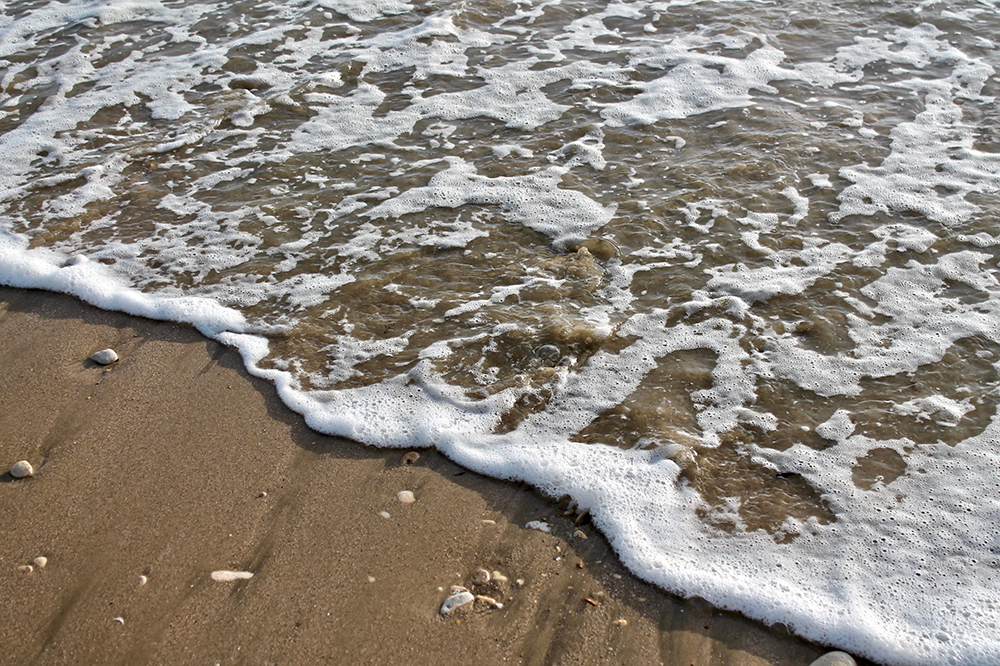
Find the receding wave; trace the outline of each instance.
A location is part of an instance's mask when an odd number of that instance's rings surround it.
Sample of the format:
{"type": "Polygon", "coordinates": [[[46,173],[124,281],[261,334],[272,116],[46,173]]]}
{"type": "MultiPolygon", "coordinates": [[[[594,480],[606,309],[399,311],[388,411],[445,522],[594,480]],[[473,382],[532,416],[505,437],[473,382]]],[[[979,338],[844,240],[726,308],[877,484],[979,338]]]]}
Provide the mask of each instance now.
{"type": "Polygon", "coordinates": [[[283,400],[318,430],[383,447],[435,447],[464,466],[500,478],[525,480],[553,496],[569,495],[590,513],[629,567],[648,581],[886,663],[991,664],[1000,652],[1000,531],[1000,283],[997,278],[1000,211],[999,8],[991,1],[804,3],[562,0],[553,2],[296,0],[272,2],[0,2],[0,282],[69,292],[101,307],[187,323],[240,350],[250,371],[274,381],[283,400]]]}

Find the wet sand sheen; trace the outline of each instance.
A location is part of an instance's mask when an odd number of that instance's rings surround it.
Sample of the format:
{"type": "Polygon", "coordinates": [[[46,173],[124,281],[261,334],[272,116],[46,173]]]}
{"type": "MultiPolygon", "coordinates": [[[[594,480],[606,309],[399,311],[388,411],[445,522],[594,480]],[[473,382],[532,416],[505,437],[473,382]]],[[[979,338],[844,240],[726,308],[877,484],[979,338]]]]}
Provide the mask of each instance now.
{"type": "Polygon", "coordinates": [[[466,473],[433,451],[424,452],[413,466],[400,463],[406,451],[380,451],[312,432],[278,400],[271,385],[247,375],[237,355],[186,327],[96,310],[66,296],[0,288],[0,360],[7,378],[0,388],[0,451],[5,465],[26,457],[36,468],[35,478],[16,481],[7,474],[0,478],[0,595],[6,599],[0,620],[2,663],[319,663],[503,663],[808,664],[823,652],[778,628],[768,628],[700,602],[677,599],[629,576],[592,526],[577,527],[558,506],[525,488],[466,473]],[[464,585],[479,566],[526,582],[499,590],[502,610],[461,610],[444,620],[437,612],[451,585],[464,585]],[[104,346],[116,349],[122,359],[107,370],[83,359],[104,346]],[[253,579],[222,582],[210,578],[213,570],[252,571],[253,579]],[[26,574],[16,570],[41,555],[49,559],[46,568],[26,574]],[[522,528],[536,518],[552,523],[552,534],[522,528]],[[415,503],[400,505],[395,496],[403,489],[414,491],[415,503]]]}

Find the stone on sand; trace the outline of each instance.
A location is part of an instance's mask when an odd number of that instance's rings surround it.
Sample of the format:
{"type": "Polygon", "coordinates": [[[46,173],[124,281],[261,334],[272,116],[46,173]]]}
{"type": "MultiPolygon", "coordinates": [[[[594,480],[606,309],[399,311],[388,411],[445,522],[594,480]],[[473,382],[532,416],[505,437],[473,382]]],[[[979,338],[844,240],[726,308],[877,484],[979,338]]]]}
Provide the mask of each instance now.
{"type": "Polygon", "coordinates": [[[397,495],[397,500],[402,503],[406,504],[415,502],[415,496],[413,492],[408,490],[402,490],[397,495]]]}
{"type": "Polygon", "coordinates": [[[119,360],[118,354],[112,349],[108,348],[96,352],[89,357],[89,359],[101,365],[108,365],[119,360]]]}
{"type": "Polygon", "coordinates": [[[33,561],[34,566],[39,569],[43,569],[47,564],[47,558],[43,556],[38,556],[33,561]]]}
{"type": "Polygon", "coordinates": [[[31,464],[26,460],[20,460],[13,465],[10,471],[11,476],[17,479],[34,476],[34,470],[31,464]]]}
{"type": "Polygon", "coordinates": [[[485,585],[491,581],[491,575],[487,570],[480,568],[472,572],[469,579],[470,583],[475,586],[485,585]]]}
{"type": "Polygon", "coordinates": [[[810,666],[856,666],[856,661],[847,653],[839,651],[832,651],[823,655],[811,663],[810,666]]]}

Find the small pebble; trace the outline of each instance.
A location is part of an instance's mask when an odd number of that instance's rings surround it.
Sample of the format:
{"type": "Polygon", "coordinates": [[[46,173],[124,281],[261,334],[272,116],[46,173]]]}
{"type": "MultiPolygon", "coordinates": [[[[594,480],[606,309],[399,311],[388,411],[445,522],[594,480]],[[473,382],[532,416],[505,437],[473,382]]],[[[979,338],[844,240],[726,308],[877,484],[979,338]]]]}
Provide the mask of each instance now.
{"type": "Polygon", "coordinates": [[[15,463],[10,470],[11,476],[17,479],[34,476],[34,470],[31,464],[26,460],[22,460],[15,463]]]}
{"type": "Polygon", "coordinates": [[[31,565],[22,565],[17,567],[17,571],[28,574],[32,573],[34,571],[34,567],[31,565]]]}
{"type": "Polygon", "coordinates": [[[582,539],[586,539],[588,538],[586,534],[581,530],[576,530],[574,533],[574,537],[576,537],[582,539]]]}
{"type": "Polygon", "coordinates": [[[481,521],[483,524],[496,525],[496,521],[489,519],[484,519],[481,521]]]}
{"type": "Polygon", "coordinates": [[[381,511],[380,514],[380,516],[386,519],[388,519],[392,516],[386,511],[381,511]]]}
{"type": "Polygon", "coordinates": [[[450,594],[455,594],[461,592],[468,592],[468,589],[463,586],[457,585],[451,585],[449,591],[450,594]]]}
{"type": "Polygon", "coordinates": [[[847,653],[839,651],[833,651],[823,655],[811,663],[810,666],[856,666],[856,661],[847,653]]]}
{"type": "Polygon", "coordinates": [[[516,579],[515,583],[518,588],[523,587],[525,584],[525,580],[523,579],[516,579]]]}
{"type": "Polygon", "coordinates": [[[113,622],[116,622],[122,625],[126,624],[125,623],[124,618],[120,616],[118,617],[113,618],[113,622]]]}
{"type": "Polygon", "coordinates": [[[585,566],[584,562],[580,561],[579,560],[576,564],[576,567],[579,569],[583,569],[585,566]]]}
{"type": "Polygon", "coordinates": [[[457,591],[448,597],[443,603],[440,609],[440,614],[446,616],[458,608],[474,601],[475,597],[468,591],[457,591]]]}
{"type": "Polygon", "coordinates": [[[621,626],[619,627],[627,626],[627,620],[623,618],[613,620],[612,624],[616,626],[621,626]]]}
{"type": "Polygon", "coordinates": [[[555,362],[560,358],[561,354],[559,348],[554,345],[548,344],[544,344],[533,350],[533,355],[538,358],[555,362]]]}
{"type": "Polygon", "coordinates": [[[472,585],[477,586],[485,585],[490,582],[491,578],[490,574],[487,570],[480,568],[472,572],[469,580],[472,585]]]}
{"type": "Polygon", "coordinates": [[[413,465],[419,460],[420,456],[416,451],[412,451],[405,454],[402,459],[402,465],[413,465]]]}
{"type": "Polygon", "coordinates": [[[400,491],[397,495],[397,500],[402,503],[406,504],[415,502],[415,497],[413,491],[406,490],[400,491]]]}
{"type": "Polygon", "coordinates": [[[109,348],[96,352],[89,357],[91,360],[101,365],[107,365],[115,362],[119,360],[119,356],[114,350],[109,348]]]}
{"type": "Polygon", "coordinates": [[[499,583],[507,583],[509,579],[499,571],[493,571],[491,574],[491,578],[495,581],[499,583]]]}
{"type": "Polygon", "coordinates": [[[143,586],[148,582],[148,578],[144,575],[140,575],[138,578],[138,584],[139,586],[143,586]]]}
{"type": "Polygon", "coordinates": [[[376,579],[374,577],[370,576],[368,576],[368,582],[370,583],[374,583],[376,579]]]}
{"type": "Polygon", "coordinates": [[[39,569],[43,569],[47,564],[47,558],[43,556],[38,556],[33,561],[34,566],[39,569]]]}

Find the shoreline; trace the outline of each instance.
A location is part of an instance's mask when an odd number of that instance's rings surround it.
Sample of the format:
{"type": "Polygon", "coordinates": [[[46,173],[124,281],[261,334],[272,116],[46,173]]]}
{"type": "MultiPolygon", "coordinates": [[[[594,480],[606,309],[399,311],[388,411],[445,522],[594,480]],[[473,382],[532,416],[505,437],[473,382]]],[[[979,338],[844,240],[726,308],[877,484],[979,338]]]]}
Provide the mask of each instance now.
{"type": "Polygon", "coordinates": [[[468,473],[433,450],[423,450],[412,466],[402,462],[407,451],[376,449],[314,432],[279,400],[272,384],[248,374],[238,354],[187,326],[102,311],[63,294],[0,287],[0,358],[7,380],[0,389],[0,469],[25,457],[37,470],[30,480],[0,476],[0,591],[9,601],[0,620],[4,663],[121,662],[332,663],[633,663],[759,665],[807,665],[826,651],[777,627],[771,628],[696,600],[682,600],[641,581],[624,569],[602,536],[590,525],[577,526],[559,505],[525,487],[468,473]],[[495,596],[501,610],[476,602],[444,618],[438,611],[453,584],[495,596]],[[470,576],[477,568],[500,572],[510,580],[472,588],[470,576]],[[105,368],[85,359],[106,346],[118,351],[120,361],[105,368]],[[210,576],[214,570],[251,571],[252,579],[217,581],[210,576]],[[539,518],[552,524],[551,535],[523,526],[539,518]],[[18,571],[40,555],[49,560],[43,570],[18,571]],[[404,505],[395,498],[400,490],[412,490],[417,501],[404,505]]]}

